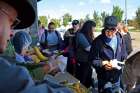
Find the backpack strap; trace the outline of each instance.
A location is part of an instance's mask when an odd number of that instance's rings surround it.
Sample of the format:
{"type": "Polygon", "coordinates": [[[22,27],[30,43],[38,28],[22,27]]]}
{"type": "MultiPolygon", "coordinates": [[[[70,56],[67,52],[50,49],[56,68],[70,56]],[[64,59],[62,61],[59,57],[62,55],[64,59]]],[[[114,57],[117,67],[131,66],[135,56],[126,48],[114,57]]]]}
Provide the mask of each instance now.
{"type": "MultiPolygon", "coordinates": [[[[47,41],[48,30],[45,29],[45,41],[47,41]]],[[[60,38],[58,31],[55,31],[56,36],[57,34],[58,40],[59,42],[60,38]]]]}
{"type": "Polygon", "coordinates": [[[47,40],[48,30],[45,29],[45,42],[47,42],[47,40]]]}
{"type": "Polygon", "coordinates": [[[59,31],[55,31],[56,36],[57,34],[58,40],[59,41],[60,40],[60,36],[58,32],[59,31]]]}
{"type": "Polygon", "coordinates": [[[58,45],[57,43],[58,49],[63,49],[64,48],[64,44],[62,39],[58,31],[55,31],[56,34],[58,38],[58,45]]]}
{"type": "Polygon", "coordinates": [[[47,45],[47,36],[48,32],[45,28],[44,32],[45,36],[45,41],[44,42],[40,42],[40,46],[44,49],[46,49],[47,45]]]}
{"type": "MultiPolygon", "coordinates": [[[[55,33],[58,38],[58,44],[57,45],[59,50],[62,46],[63,48],[63,42],[60,35],[58,31],[55,30],[55,33]]],[[[47,42],[47,40],[48,30],[45,30],[45,42],[47,42]]]]}

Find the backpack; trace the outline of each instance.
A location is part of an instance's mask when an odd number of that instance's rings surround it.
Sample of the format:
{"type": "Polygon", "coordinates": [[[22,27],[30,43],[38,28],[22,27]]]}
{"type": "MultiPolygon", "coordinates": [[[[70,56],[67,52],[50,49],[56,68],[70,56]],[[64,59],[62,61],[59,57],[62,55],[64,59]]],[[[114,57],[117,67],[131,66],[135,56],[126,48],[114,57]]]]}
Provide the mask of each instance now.
{"type": "MultiPolygon", "coordinates": [[[[56,36],[57,34],[58,40],[58,45],[57,43],[58,49],[64,48],[63,47],[63,42],[61,36],[60,36],[58,31],[55,31],[56,36]]],[[[41,46],[44,50],[48,44],[47,42],[48,30],[45,29],[45,33],[44,31],[45,35],[45,42],[40,44],[42,45],[41,46]]]]}
{"type": "MultiPolygon", "coordinates": [[[[45,42],[47,42],[48,31],[45,29],[45,42]]],[[[62,38],[60,36],[58,32],[59,31],[55,31],[56,36],[57,34],[58,40],[58,41],[62,38]]]]}

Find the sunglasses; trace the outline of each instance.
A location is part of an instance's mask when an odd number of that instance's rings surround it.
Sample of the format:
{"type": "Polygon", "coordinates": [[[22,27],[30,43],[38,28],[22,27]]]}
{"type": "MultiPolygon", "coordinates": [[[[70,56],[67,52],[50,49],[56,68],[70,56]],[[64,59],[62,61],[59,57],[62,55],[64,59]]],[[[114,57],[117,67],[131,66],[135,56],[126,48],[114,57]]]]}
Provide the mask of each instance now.
{"type": "Polygon", "coordinates": [[[78,23],[74,23],[71,25],[78,25],[78,23]]]}
{"type": "Polygon", "coordinates": [[[80,22],[76,20],[72,22],[72,25],[78,25],[79,23],[80,22]]]}
{"type": "Polygon", "coordinates": [[[0,7],[0,12],[1,12],[10,18],[10,19],[13,23],[11,26],[11,28],[14,28],[15,27],[21,22],[18,18],[12,19],[5,9],[4,9],[0,7]]]}

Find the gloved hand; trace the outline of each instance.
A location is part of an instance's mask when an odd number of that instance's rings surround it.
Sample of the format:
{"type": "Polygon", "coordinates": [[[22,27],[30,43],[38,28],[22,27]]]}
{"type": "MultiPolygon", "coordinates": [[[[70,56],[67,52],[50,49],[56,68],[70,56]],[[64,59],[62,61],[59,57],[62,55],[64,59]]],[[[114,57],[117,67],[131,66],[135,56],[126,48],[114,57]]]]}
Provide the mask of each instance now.
{"type": "Polygon", "coordinates": [[[102,66],[103,66],[109,63],[109,61],[102,61],[102,66]]]}
{"type": "Polygon", "coordinates": [[[112,70],[112,63],[111,65],[110,61],[102,61],[102,67],[103,65],[105,69],[108,70],[112,70]]]}
{"type": "Polygon", "coordinates": [[[122,65],[126,64],[123,62],[118,61],[117,59],[114,59],[109,62],[111,63],[113,68],[120,70],[122,67],[122,65]]]}

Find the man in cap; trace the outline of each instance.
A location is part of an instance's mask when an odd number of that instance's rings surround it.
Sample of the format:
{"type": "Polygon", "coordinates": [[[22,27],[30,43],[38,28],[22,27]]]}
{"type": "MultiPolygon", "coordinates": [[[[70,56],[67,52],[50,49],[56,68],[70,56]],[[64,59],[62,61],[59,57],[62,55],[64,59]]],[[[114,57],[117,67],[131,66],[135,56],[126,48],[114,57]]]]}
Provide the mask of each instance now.
{"type": "MultiPolygon", "coordinates": [[[[62,93],[60,92],[66,93],[70,93],[70,90],[67,89],[62,86],[55,84],[49,82],[49,86],[47,80],[42,84],[35,86],[35,84],[30,75],[26,69],[26,68],[20,66],[16,66],[16,65],[11,63],[5,59],[1,57],[0,58],[0,93],[52,93],[57,92],[62,93]]],[[[32,7],[27,0],[0,0],[0,54],[1,54],[5,51],[7,44],[7,42],[10,38],[10,31],[13,29],[11,28],[18,29],[22,29],[28,27],[34,22],[35,18],[35,13],[32,7]]]]}
{"type": "Polygon", "coordinates": [[[74,56],[75,52],[74,54],[75,49],[74,51],[75,45],[75,40],[76,42],[75,37],[76,33],[79,29],[79,21],[77,20],[73,20],[72,23],[72,28],[69,29],[65,32],[64,37],[65,49],[67,49],[67,55],[68,53],[67,57],[68,56],[67,66],[67,70],[70,74],[75,75],[75,68],[76,70],[75,65],[75,58],[74,60],[75,54],[74,56]]]}
{"type": "Polygon", "coordinates": [[[115,16],[109,16],[105,18],[104,27],[103,31],[102,29],[102,34],[97,37],[93,42],[92,47],[90,51],[90,54],[89,59],[91,62],[94,68],[96,69],[98,81],[98,89],[99,93],[121,93],[120,90],[120,78],[122,71],[122,65],[124,64],[124,60],[126,59],[127,54],[125,48],[125,44],[124,46],[123,40],[121,36],[117,31],[116,26],[117,28],[117,20],[115,16]]]}

